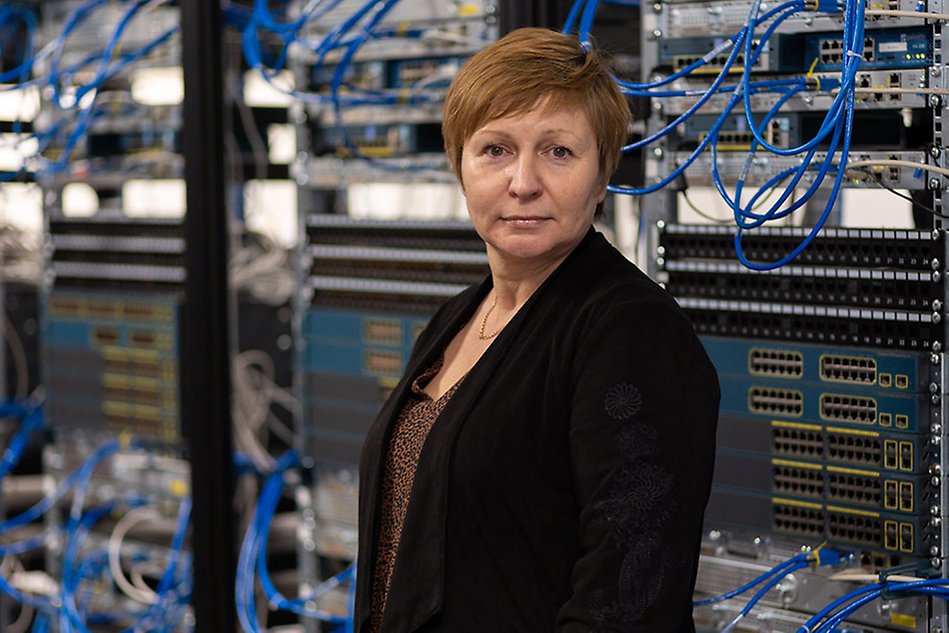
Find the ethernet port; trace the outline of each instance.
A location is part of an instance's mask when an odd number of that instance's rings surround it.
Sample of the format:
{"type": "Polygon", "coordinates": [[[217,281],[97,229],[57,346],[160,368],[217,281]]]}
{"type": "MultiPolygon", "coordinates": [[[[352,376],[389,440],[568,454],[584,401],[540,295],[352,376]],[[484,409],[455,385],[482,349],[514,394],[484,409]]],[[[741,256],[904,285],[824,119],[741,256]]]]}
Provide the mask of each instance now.
{"type": "Polygon", "coordinates": [[[897,374],[895,377],[895,383],[896,388],[901,389],[907,389],[909,385],[909,377],[904,374],[897,374]]]}
{"type": "Polygon", "coordinates": [[[885,520],[884,535],[884,548],[894,550],[898,549],[897,532],[897,521],[885,520]]]}
{"type": "Polygon", "coordinates": [[[902,429],[907,429],[909,426],[909,419],[907,415],[903,414],[897,414],[895,417],[896,427],[902,429]]]}
{"type": "Polygon", "coordinates": [[[899,482],[899,510],[907,512],[914,512],[914,497],[913,482],[899,482]]]}
{"type": "Polygon", "coordinates": [[[899,550],[905,552],[913,552],[914,548],[913,525],[909,523],[901,522],[899,525],[899,550]]]}
{"type": "Polygon", "coordinates": [[[880,426],[888,427],[892,426],[892,415],[889,413],[880,413],[879,422],[880,426]]]}
{"type": "Polygon", "coordinates": [[[879,383],[880,387],[889,388],[892,384],[892,375],[888,373],[881,373],[879,376],[879,383]]]}
{"type": "Polygon", "coordinates": [[[894,470],[898,468],[898,443],[894,440],[884,440],[884,468],[894,470]]]}
{"type": "Polygon", "coordinates": [[[910,441],[899,441],[899,470],[912,471],[914,466],[913,445],[910,441]]]}
{"type": "Polygon", "coordinates": [[[886,480],[884,487],[884,508],[889,509],[897,509],[899,505],[898,482],[891,480],[886,480]]]}

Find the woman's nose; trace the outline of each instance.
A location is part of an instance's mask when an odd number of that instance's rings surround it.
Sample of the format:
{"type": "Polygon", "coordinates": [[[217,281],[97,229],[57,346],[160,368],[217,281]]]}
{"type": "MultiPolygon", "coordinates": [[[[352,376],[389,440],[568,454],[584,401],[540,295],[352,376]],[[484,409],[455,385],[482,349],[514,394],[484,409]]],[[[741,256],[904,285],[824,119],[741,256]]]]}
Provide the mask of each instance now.
{"type": "Polygon", "coordinates": [[[528,155],[522,154],[512,163],[512,169],[511,180],[509,186],[509,191],[512,196],[524,199],[528,199],[539,195],[542,189],[542,185],[535,157],[528,155]]]}

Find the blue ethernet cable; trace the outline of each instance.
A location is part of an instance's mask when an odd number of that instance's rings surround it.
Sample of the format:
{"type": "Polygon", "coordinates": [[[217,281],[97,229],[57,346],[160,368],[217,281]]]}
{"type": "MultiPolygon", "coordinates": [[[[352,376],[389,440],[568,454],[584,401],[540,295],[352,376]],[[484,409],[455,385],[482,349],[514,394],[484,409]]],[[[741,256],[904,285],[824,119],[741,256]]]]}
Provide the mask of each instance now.
{"type": "MultiPolygon", "coordinates": [[[[134,0],[130,8],[126,10],[114,31],[100,58],[100,63],[94,78],[88,83],[76,90],[76,103],[78,104],[84,95],[93,89],[98,88],[105,79],[110,60],[115,49],[118,45],[125,30],[132,19],[141,8],[150,2],[150,0],[134,0]]],[[[57,163],[58,168],[65,167],[71,155],[73,150],[88,128],[94,100],[92,104],[80,110],[79,121],[67,141],[62,151],[62,155],[57,163]]],[[[59,170],[54,168],[54,172],[59,170]]]]}
{"type": "MultiPolygon", "coordinates": [[[[330,88],[334,118],[337,131],[343,141],[345,147],[356,156],[381,169],[394,169],[400,171],[405,171],[405,167],[393,166],[384,161],[379,161],[362,154],[354,144],[343,126],[342,119],[342,105],[339,99],[339,93],[345,71],[355,55],[371,34],[376,26],[395,6],[400,0],[387,0],[379,4],[379,7],[375,13],[362,28],[357,38],[346,50],[339,62],[332,78],[330,88]]],[[[413,171],[421,171],[430,170],[434,166],[414,165],[408,168],[413,171]]]]}
{"type": "Polygon", "coordinates": [[[34,54],[34,39],[37,26],[35,15],[32,10],[20,5],[13,5],[0,7],[0,24],[6,21],[12,21],[18,19],[24,25],[25,33],[24,51],[19,65],[7,71],[0,72],[0,84],[16,80],[21,81],[28,77],[35,63],[34,54]]]}
{"type": "MultiPolygon", "coordinates": [[[[800,168],[799,175],[792,183],[787,186],[785,193],[777,202],[773,204],[772,209],[764,215],[765,219],[769,219],[783,203],[790,193],[794,188],[808,166],[816,148],[816,144],[811,147],[800,168]]],[[[717,170],[717,163],[713,168],[713,176],[716,185],[724,199],[732,205],[736,210],[736,222],[741,223],[739,206],[732,202],[725,191],[718,177],[717,170]]],[[[794,208],[803,205],[817,187],[813,186],[798,202],[794,208]]],[[[757,136],[760,136],[760,130],[769,119],[777,111],[774,107],[760,127],[756,126],[754,132],[758,132],[757,136]]],[[[756,148],[753,144],[743,175],[747,172],[747,168],[756,148]]],[[[821,172],[818,180],[823,180],[823,175],[826,174],[826,166],[821,172]]],[[[832,143],[833,147],[829,155],[828,162],[833,154],[836,143],[832,143]]],[[[794,209],[789,209],[776,217],[782,217],[794,209]]],[[[835,107],[841,103],[841,99],[835,99],[835,107]]],[[[838,97],[847,95],[845,90],[837,95],[838,97]]],[[[743,184],[743,178],[739,182],[739,196],[740,194],[740,189],[743,184]]],[[[714,160],[715,148],[713,145],[713,162],[718,163],[714,160]]],[[[760,221],[754,225],[760,225],[760,221]]]]}
{"type": "Polygon", "coordinates": [[[21,422],[17,431],[4,451],[0,460],[0,481],[19,463],[33,435],[45,425],[39,403],[30,401],[25,402],[13,400],[0,405],[0,418],[19,418],[21,422]]]}
{"type": "MultiPolygon", "coordinates": [[[[673,121],[657,132],[645,138],[623,147],[621,152],[626,153],[637,150],[666,136],[688,119],[697,111],[716,93],[726,77],[739,52],[741,45],[752,40],[754,28],[758,23],[756,17],[760,0],[757,0],[748,15],[745,27],[736,35],[737,39],[720,72],[706,93],[684,112],[673,121]]],[[[769,29],[772,30],[798,10],[798,6],[796,2],[792,7],[784,9],[783,13],[778,14],[769,29]]],[[[762,39],[754,54],[746,54],[745,61],[746,66],[755,63],[765,42],[762,39]]],[[[617,191],[615,193],[631,193],[635,190],[617,191]]]]}
{"type": "Polygon", "coordinates": [[[779,564],[743,585],[731,591],[715,596],[692,602],[693,607],[703,606],[720,602],[730,599],[748,591],[758,585],[772,577],[801,562],[806,562],[809,554],[801,553],[779,564]]]}
{"type": "MultiPolygon", "coordinates": [[[[735,34],[698,60],[679,70],[657,81],[642,83],[633,83],[614,77],[618,85],[623,89],[634,91],[643,91],[662,86],[689,75],[697,69],[702,67],[730,47],[735,46],[742,31],[735,34]]],[[[757,20],[758,24],[766,22],[775,16],[792,7],[796,7],[802,10],[806,7],[802,0],[789,0],[768,11],[757,20]]],[[[628,94],[637,94],[633,92],[628,94]]]]}
{"type": "MultiPolygon", "coordinates": [[[[734,240],[737,258],[745,266],[753,270],[773,270],[793,261],[813,240],[824,226],[837,199],[845,170],[849,153],[853,122],[854,104],[854,86],[853,79],[860,62],[855,56],[847,55],[844,64],[844,75],[846,83],[840,90],[845,96],[844,108],[843,141],[837,174],[833,183],[828,201],[821,215],[807,236],[787,255],[775,262],[765,263],[752,262],[745,257],[742,247],[743,228],[740,222],[741,209],[737,204],[734,208],[739,225],[734,240]]],[[[845,51],[851,51],[854,42],[863,42],[863,30],[862,26],[863,7],[861,2],[856,8],[851,2],[845,12],[845,51]],[[850,31],[846,28],[856,21],[856,31],[850,31]]],[[[833,143],[819,174],[820,180],[826,174],[837,143],[833,143]]],[[[838,122],[835,134],[835,140],[842,130],[838,122]]],[[[780,205],[776,203],[772,210],[780,205]]],[[[816,190],[812,184],[811,190],[816,190]]]]}
{"type": "Polygon", "coordinates": [[[260,530],[258,528],[265,503],[269,504],[273,488],[282,488],[282,481],[272,482],[274,475],[281,478],[286,470],[296,463],[298,456],[295,451],[289,451],[277,461],[274,473],[265,482],[240,548],[235,585],[235,595],[239,621],[243,630],[247,633],[260,633],[261,627],[257,616],[254,583],[255,578],[254,567],[261,544],[260,530]]]}
{"type": "MultiPolygon", "coordinates": [[[[744,96],[745,116],[759,145],[774,154],[786,156],[795,155],[805,151],[817,145],[831,132],[831,121],[835,122],[839,119],[840,111],[846,92],[841,89],[835,98],[825,117],[819,130],[812,139],[801,146],[792,148],[780,148],[767,142],[758,131],[758,127],[754,123],[753,114],[750,101],[750,96],[746,91],[744,96]]],[[[858,26],[859,40],[855,32],[849,41],[850,46],[845,46],[845,51],[850,52],[855,41],[862,42],[862,9],[855,20],[858,26]]],[[[855,78],[859,63],[849,65],[853,68],[852,72],[843,74],[841,80],[842,88],[855,78]]],[[[746,64],[742,78],[742,83],[747,86],[750,81],[750,67],[746,64]]],[[[848,31],[847,17],[845,13],[845,44],[847,42],[846,35],[848,31]]],[[[770,38],[771,30],[763,38],[764,39],[770,38]]]]}
{"type": "Polygon", "coordinates": [[[87,0],[84,4],[77,8],[67,19],[62,31],[54,42],[54,47],[50,62],[50,84],[53,90],[53,102],[57,104],[61,104],[61,100],[58,81],[52,79],[59,76],[59,65],[62,53],[66,40],[74,29],[80,24],[97,8],[105,4],[108,0],[87,0]]]}
{"type": "MultiPolygon", "coordinates": [[[[829,217],[839,193],[846,167],[846,163],[851,141],[854,109],[851,102],[845,110],[845,122],[843,130],[843,144],[839,166],[826,206],[814,226],[805,238],[787,255],[775,262],[767,263],[760,263],[752,262],[745,257],[741,242],[743,228],[739,226],[734,239],[736,254],[740,262],[749,269],[763,271],[776,269],[789,263],[798,257],[817,236],[829,217]]],[[[848,91],[852,98],[853,92],[853,86],[851,85],[848,91]]]]}
{"type": "Polygon", "coordinates": [[[580,23],[578,29],[578,35],[580,42],[584,49],[588,49],[592,46],[591,35],[593,24],[600,0],[588,0],[580,18],[580,23]]]}
{"type": "MultiPolygon", "coordinates": [[[[736,91],[722,110],[721,114],[712,127],[709,134],[701,141],[697,147],[676,169],[656,183],[642,188],[634,188],[616,185],[608,185],[608,192],[632,195],[644,195],[661,189],[680,176],[717,137],[718,133],[728,115],[740,98],[740,94],[736,91]]],[[[664,129],[666,134],[675,126],[696,111],[711,95],[724,78],[738,50],[737,45],[732,51],[721,72],[708,93],[675,121],[664,129]]],[[[778,25],[796,11],[796,7],[790,7],[777,17],[775,21],[778,25]]],[[[763,42],[754,51],[749,61],[753,64],[762,51],[763,42]]],[[[644,145],[646,140],[650,142],[664,132],[662,130],[655,135],[632,145],[637,146],[644,145]]],[[[748,30],[753,30],[753,26],[741,32],[740,41],[749,36],[748,30]]]]}
{"type": "Polygon", "coordinates": [[[581,12],[587,0],[575,0],[569,12],[562,29],[562,34],[570,34],[575,28],[581,12]]]}
{"type": "MultiPolygon", "coordinates": [[[[876,583],[865,586],[852,591],[831,602],[815,614],[799,629],[799,633],[830,633],[851,614],[863,606],[879,598],[884,590],[894,593],[904,592],[908,593],[935,588],[936,589],[949,585],[949,579],[943,578],[934,578],[915,581],[876,583]]],[[[934,594],[946,600],[949,593],[944,591],[934,594]]]]}
{"type": "MultiPolygon", "coordinates": [[[[332,624],[343,624],[346,618],[306,607],[305,600],[289,600],[278,591],[271,580],[267,567],[267,549],[270,526],[283,488],[283,476],[288,468],[298,463],[299,459],[295,452],[287,455],[285,460],[281,460],[273,473],[267,478],[257,507],[262,510],[256,517],[255,530],[258,543],[257,554],[257,574],[269,604],[275,608],[289,611],[301,616],[316,619],[332,624]]],[[[350,575],[343,571],[342,578],[350,575]]]]}
{"type": "Polygon", "coordinates": [[[59,500],[83,478],[87,477],[86,473],[91,474],[92,470],[106,458],[119,450],[119,442],[111,441],[98,448],[81,467],[71,473],[58,485],[56,489],[45,497],[39,502],[19,515],[6,519],[0,523],[0,534],[15,528],[33,522],[51,509],[55,504],[59,500]]]}

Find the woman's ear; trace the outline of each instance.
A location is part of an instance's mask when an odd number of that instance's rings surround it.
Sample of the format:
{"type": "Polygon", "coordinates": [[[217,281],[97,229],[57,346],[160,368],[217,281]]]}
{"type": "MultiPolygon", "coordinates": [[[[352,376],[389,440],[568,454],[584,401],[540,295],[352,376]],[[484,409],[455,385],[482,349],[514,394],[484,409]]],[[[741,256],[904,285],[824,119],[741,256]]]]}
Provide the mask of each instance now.
{"type": "Polygon", "coordinates": [[[598,205],[602,205],[604,203],[607,193],[607,189],[609,178],[605,174],[601,174],[599,179],[600,193],[598,199],[598,205]]]}

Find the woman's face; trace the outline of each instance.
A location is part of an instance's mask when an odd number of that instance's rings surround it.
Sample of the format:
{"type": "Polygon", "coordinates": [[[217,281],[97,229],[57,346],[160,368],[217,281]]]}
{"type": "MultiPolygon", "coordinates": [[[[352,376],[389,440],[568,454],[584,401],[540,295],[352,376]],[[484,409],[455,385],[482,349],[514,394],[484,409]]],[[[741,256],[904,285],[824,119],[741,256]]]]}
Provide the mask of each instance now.
{"type": "Polygon", "coordinates": [[[558,262],[578,244],[592,223],[596,206],[605,196],[606,179],[600,172],[597,139],[586,114],[579,108],[565,108],[548,111],[543,102],[530,111],[492,120],[473,133],[462,148],[461,172],[467,205],[474,227],[487,244],[489,255],[502,258],[509,264],[534,266],[558,262]]]}

